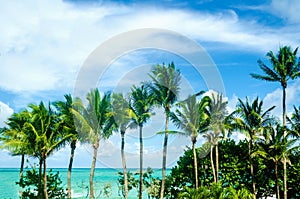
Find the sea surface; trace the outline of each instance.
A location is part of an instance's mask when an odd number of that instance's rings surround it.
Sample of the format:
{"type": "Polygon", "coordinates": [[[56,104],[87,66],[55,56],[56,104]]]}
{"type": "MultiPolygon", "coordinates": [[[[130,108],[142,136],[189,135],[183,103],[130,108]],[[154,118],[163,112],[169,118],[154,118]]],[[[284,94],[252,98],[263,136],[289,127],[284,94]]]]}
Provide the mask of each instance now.
{"type": "MultiPolygon", "coordinates": [[[[122,169],[100,168],[96,168],[95,171],[94,181],[94,185],[96,192],[96,197],[98,194],[99,198],[106,198],[102,195],[99,196],[101,190],[103,191],[104,186],[109,183],[112,189],[112,195],[108,198],[121,198],[119,194],[118,179],[118,172],[123,170],[122,169]]],[[[0,199],[18,199],[19,189],[15,182],[19,180],[19,168],[0,168],[0,199]]],[[[90,168],[72,168],[72,198],[76,198],[81,199],[88,198],[89,184],[89,178],[90,168]]],[[[52,169],[53,173],[58,171],[60,175],[64,188],[67,188],[67,169],[57,168],[52,169]]],[[[137,198],[137,191],[134,189],[129,192],[129,198],[132,199],[137,198]]],[[[161,177],[161,169],[153,169],[154,173],[151,175],[154,177],[161,177]]],[[[143,193],[143,198],[148,198],[146,190],[143,193]]],[[[128,169],[132,172],[138,171],[138,169],[128,169]]],[[[169,174],[170,170],[167,170],[167,174],[169,174]]]]}

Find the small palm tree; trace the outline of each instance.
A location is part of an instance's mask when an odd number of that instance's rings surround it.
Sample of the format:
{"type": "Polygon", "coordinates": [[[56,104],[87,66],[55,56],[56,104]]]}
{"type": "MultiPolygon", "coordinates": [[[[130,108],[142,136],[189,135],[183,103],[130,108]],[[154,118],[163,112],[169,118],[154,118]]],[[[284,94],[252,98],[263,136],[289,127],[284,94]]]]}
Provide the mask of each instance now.
{"type": "Polygon", "coordinates": [[[57,108],[58,112],[59,121],[59,125],[63,134],[68,135],[70,135],[70,139],[66,141],[69,142],[71,150],[69,163],[68,170],[68,198],[70,199],[72,198],[71,193],[71,176],[72,168],[74,157],[76,146],[77,141],[78,143],[78,133],[75,126],[74,119],[71,109],[74,108],[74,105],[72,97],[70,94],[63,96],[65,97],[65,101],[60,101],[54,102],[54,106],[57,108]]]}
{"type": "Polygon", "coordinates": [[[225,101],[222,94],[218,93],[218,94],[211,93],[213,94],[209,97],[211,98],[211,103],[209,103],[208,110],[210,117],[209,127],[209,132],[207,132],[211,135],[206,135],[210,138],[212,147],[215,146],[215,155],[216,167],[214,177],[215,175],[215,182],[218,182],[219,176],[219,161],[218,144],[219,140],[226,137],[226,133],[229,128],[230,128],[230,124],[227,121],[227,115],[228,115],[227,111],[227,107],[228,101],[225,101]]]}
{"type": "Polygon", "coordinates": [[[289,121],[291,125],[292,134],[297,137],[299,137],[300,135],[300,106],[297,108],[295,105],[294,108],[294,112],[293,112],[291,117],[290,119],[288,118],[289,121]]]}
{"type": "Polygon", "coordinates": [[[258,155],[262,156],[263,158],[272,160],[274,163],[274,168],[276,180],[276,199],[280,199],[279,173],[278,171],[279,163],[283,161],[285,157],[290,164],[290,162],[288,158],[292,151],[293,151],[299,148],[300,147],[294,144],[297,142],[297,139],[288,139],[286,138],[293,134],[290,130],[285,138],[284,137],[284,130],[285,130],[276,120],[274,124],[270,123],[266,128],[263,135],[263,141],[259,142],[258,149],[252,154],[253,156],[258,155]]]}
{"type": "Polygon", "coordinates": [[[238,130],[245,133],[248,139],[248,146],[250,165],[250,170],[252,178],[252,188],[253,198],[255,199],[256,197],[255,179],[253,166],[252,155],[252,150],[254,142],[258,136],[260,136],[270,120],[269,114],[271,110],[272,110],[276,107],[274,106],[264,111],[262,107],[264,103],[257,98],[251,103],[249,101],[247,97],[244,103],[240,98],[237,106],[237,110],[232,113],[231,116],[232,118],[231,125],[233,129],[238,130]]]}
{"type": "Polygon", "coordinates": [[[184,135],[188,136],[191,138],[194,160],[195,184],[195,186],[196,190],[198,187],[198,171],[197,160],[196,147],[195,147],[199,133],[200,133],[204,132],[207,128],[208,124],[208,116],[206,110],[206,108],[210,102],[210,101],[209,97],[206,97],[202,98],[200,102],[197,102],[196,95],[191,95],[193,96],[190,96],[185,100],[181,102],[177,103],[178,109],[176,109],[175,113],[171,113],[171,119],[174,124],[178,127],[184,130],[184,135]]]}
{"type": "Polygon", "coordinates": [[[158,65],[154,67],[149,75],[152,80],[152,84],[149,85],[153,94],[156,104],[160,106],[164,109],[165,115],[165,134],[163,146],[162,174],[162,181],[161,188],[160,199],[164,199],[165,180],[166,172],[167,148],[168,142],[168,127],[171,110],[172,105],[176,102],[179,91],[179,87],[181,76],[179,70],[176,70],[173,62],[167,66],[163,65],[158,65]]]}
{"type": "Polygon", "coordinates": [[[143,85],[139,87],[133,86],[131,89],[131,91],[129,99],[129,105],[130,109],[129,112],[130,117],[135,125],[139,127],[139,131],[140,151],[140,169],[139,173],[140,177],[139,186],[139,198],[141,199],[142,197],[143,185],[143,127],[145,123],[149,120],[152,114],[153,106],[153,96],[146,87],[147,86],[143,85]]]}
{"type": "MultiPolygon", "coordinates": [[[[48,199],[47,182],[47,176],[46,171],[47,167],[46,160],[48,156],[52,154],[53,151],[59,149],[63,144],[71,135],[63,135],[58,131],[57,126],[58,119],[56,115],[52,110],[50,106],[50,103],[47,109],[42,101],[39,105],[33,104],[28,105],[31,109],[32,118],[29,124],[30,128],[34,135],[34,144],[35,148],[36,156],[38,156],[40,160],[40,172],[41,170],[41,164],[43,164],[43,178],[44,188],[43,190],[45,199],[48,199]]],[[[41,191],[39,196],[42,197],[41,191]]],[[[41,178],[39,183],[41,185],[41,178]]]]}
{"type": "MultiPolygon", "coordinates": [[[[7,122],[8,128],[4,128],[0,138],[1,143],[2,141],[2,146],[0,146],[0,148],[4,148],[9,150],[12,154],[13,155],[21,155],[21,159],[20,172],[19,176],[20,178],[19,183],[21,184],[22,183],[23,175],[23,171],[24,165],[25,155],[30,155],[33,153],[31,143],[28,138],[29,134],[28,133],[28,124],[30,120],[30,113],[26,110],[24,110],[19,113],[15,113],[11,116],[9,117],[7,122]]],[[[22,191],[20,191],[20,198],[22,198],[22,191]]]]}
{"type": "Polygon", "coordinates": [[[93,199],[94,197],[94,186],[93,182],[94,174],[97,158],[99,143],[101,139],[108,139],[112,133],[115,127],[114,123],[113,114],[111,110],[110,94],[106,93],[101,99],[100,93],[98,89],[94,89],[87,94],[87,98],[88,102],[87,106],[84,105],[82,101],[78,98],[75,100],[74,104],[77,110],[72,109],[72,113],[75,115],[76,119],[80,121],[80,125],[81,129],[80,138],[83,142],[86,142],[91,144],[93,148],[93,158],[90,173],[90,198],[93,199]]]}
{"type": "MultiPolygon", "coordinates": [[[[283,110],[282,108],[283,114],[283,125],[286,129],[286,91],[287,85],[289,80],[292,80],[298,78],[300,74],[300,64],[299,59],[297,62],[297,55],[298,47],[294,51],[288,46],[280,47],[279,51],[276,56],[272,51],[267,53],[267,57],[271,63],[271,67],[266,66],[263,61],[259,60],[258,63],[261,70],[263,71],[264,75],[254,74],[252,73],[250,74],[253,78],[270,82],[279,82],[282,88],[283,94],[282,92],[283,99],[282,97],[283,110]]],[[[287,178],[286,161],[284,158],[284,199],[287,199],[287,178]]],[[[284,138],[286,135],[286,131],[284,131],[284,138]]]]}
{"type": "Polygon", "coordinates": [[[123,97],[123,94],[119,93],[113,93],[112,96],[111,105],[112,103],[113,116],[121,136],[121,154],[123,170],[124,184],[124,195],[125,199],[129,198],[128,197],[128,184],[126,166],[126,159],[124,150],[125,144],[125,134],[126,130],[130,127],[131,121],[129,104],[127,100],[123,97]]]}

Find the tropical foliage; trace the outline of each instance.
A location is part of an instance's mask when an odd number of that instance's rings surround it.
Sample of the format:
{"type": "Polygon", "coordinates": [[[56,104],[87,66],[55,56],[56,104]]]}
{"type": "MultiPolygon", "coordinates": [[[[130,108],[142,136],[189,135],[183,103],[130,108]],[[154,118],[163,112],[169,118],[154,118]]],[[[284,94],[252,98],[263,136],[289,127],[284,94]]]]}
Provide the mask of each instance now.
{"type": "Polygon", "coordinates": [[[89,192],[88,196],[92,199],[101,195],[108,198],[111,196],[111,185],[107,184],[102,191],[94,187],[94,176],[101,140],[109,139],[113,132],[118,132],[121,137],[121,157],[123,169],[119,174],[120,197],[128,198],[129,191],[136,189],[139,198],[143,198],[143,193],[147,192],[149,198],[259,198],[273,196],[288,198],[299,198],[300,188],[300,152],[299,147],[300,125],[300,106],[294,106],[293,113],[287,117],[286,102],[286,91],[288,82],[299,77],[300,73],[300,65],[297,55],[298,47],[294,50],[287,46],[280,48],[276,55],[271,51],[266,55],[272,66],[267,66],[263,61],[259,60],[259,67],[264,74],[250,74],[254,78],[267,81],[280,83],[282,90],[282,124],[273,112],[274,107],[263,107],[263,101],[257,97],[252,100],[245,96],[245,100],[239,99],[234,112],[228,113],[227,102],[222,94],[210,95],[199,92],[182,101],[177,101],[180,89],[181,74],[173,62],[167,65],[163,64],[154,66],[149,74],[151,80],[132,87],[129,93],[120,93],[102,92],[96,88],[87,93],[85,102],[82,98],[74,98],[70,95],[65,95],[65,100],[52,103],[29,104],[26,108],[12,115],[7,119],[5,127],[0,130],[0,149],[6,149],[13,155],[21,157],[20,166],[20,175],[17,183],[20,187],[20,198],[32,197],[41,199],[65,197],[72,198],[71,173],[75,154],[76,146],[79,142],[90,144],[93,151],[89,182],[89,192]],[[162,178],[153,177],[153,169],[144,170],[143,159],[143,128],[154,114],[155,106],[164,111],[164,130],[160,132],[152,132],[162,134],[162,178]],[[62,189],[59,175],[47,170],[47,158],[61,148],[69,145],[71,150],[68,168],[68,191],[62,189]],[[170,174],[166,175],[168,139],[170,133],[176,133],[190,137],[191,141],[191,148],[187,147],[175,166],[171,170],[170,174]],[[125,148],[127,130],[131,129],[132,134],[134,128],[138,128],[140,167],[137,172],[127,171],[126,165],[125,148]],[[26,157],[36,158],[38,162],[37,167],[27,171],[24,177],[23,172],[24,163],[26,157]],[[234,134],[246,136],[244,140],[234,140],[229,137],[234,134]],[[168,130],[171,125],[176,126],[176,130],[168,130]]]}

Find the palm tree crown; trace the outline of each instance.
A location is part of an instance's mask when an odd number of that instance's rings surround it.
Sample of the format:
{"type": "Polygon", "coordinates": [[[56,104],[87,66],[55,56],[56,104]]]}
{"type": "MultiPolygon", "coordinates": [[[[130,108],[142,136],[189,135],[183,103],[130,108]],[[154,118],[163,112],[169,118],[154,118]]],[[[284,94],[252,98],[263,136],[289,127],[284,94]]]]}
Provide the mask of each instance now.
{"type": "Polygon", "coordinates": [[[250,75],[254,78],[267,81],[274,82],[280,82],[282,87],[285,88],[287,87],[287,83],[289,79],[293,79],[297,78],[300,74],[299,68],[300,66],[299,60],[297,63],[297,54],[298,48],[296,48],[293,52],[292,50],[289,46],[285,46],[280,48],[278,54],[275,56],[273,52],[271,51],[267,53],[267,56],[271,62],[272,68],[271,68],[264,64],[262,60],[258,61],[259,66],[265,74],[266,75],[262,75],[251,73],[250,75]]]}

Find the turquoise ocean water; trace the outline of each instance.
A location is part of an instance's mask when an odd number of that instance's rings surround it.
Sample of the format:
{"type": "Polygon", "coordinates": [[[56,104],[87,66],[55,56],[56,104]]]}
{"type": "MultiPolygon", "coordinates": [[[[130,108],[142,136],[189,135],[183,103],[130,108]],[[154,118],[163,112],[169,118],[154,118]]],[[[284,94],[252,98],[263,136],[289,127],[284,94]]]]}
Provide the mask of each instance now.
{"type": "MultiPolygon", "coordinates": [[[[0,199],[18,199],[18,192],[19,188],[15,183],[19,178],[19,169],[15,168],[0,168],[0,199]]],[[[96,195],[98,195],[103,188],[105,184],[110,183],[112,190],[112,194],[110,198],[120,198],[119,193],[118,183],[117,181],[118,177],[117,173],[123,169],[99,168],[95,169],[94,185],[96,191],[97,189],[96,195]]],[[[89,182],[89,178],[90,168],[73,168],[72,173],[72,198],[76,198],[81,199],[86,198],[88,191],[89,182]]],[[[53,169],[52,168],[53,172],[59,171],[61,179],[65,188],[67,187],[67,169],[63,169],[59,168],[60,169],[53,169]]],[[[134,189],[129,192],[129,198],[132,199],[137,198],[137,193],[134,189]]],[[[153,177],[161,177],[161,169],[154,169],[153,177]]],[[[146,191],[143,194],[143,198],[148,198],[146,191]]],[[[133,172],[137,171],[137,169],[128,169],[133,172]]],[[[167,170],[167,174],[171,171],[167,170]]]]}

